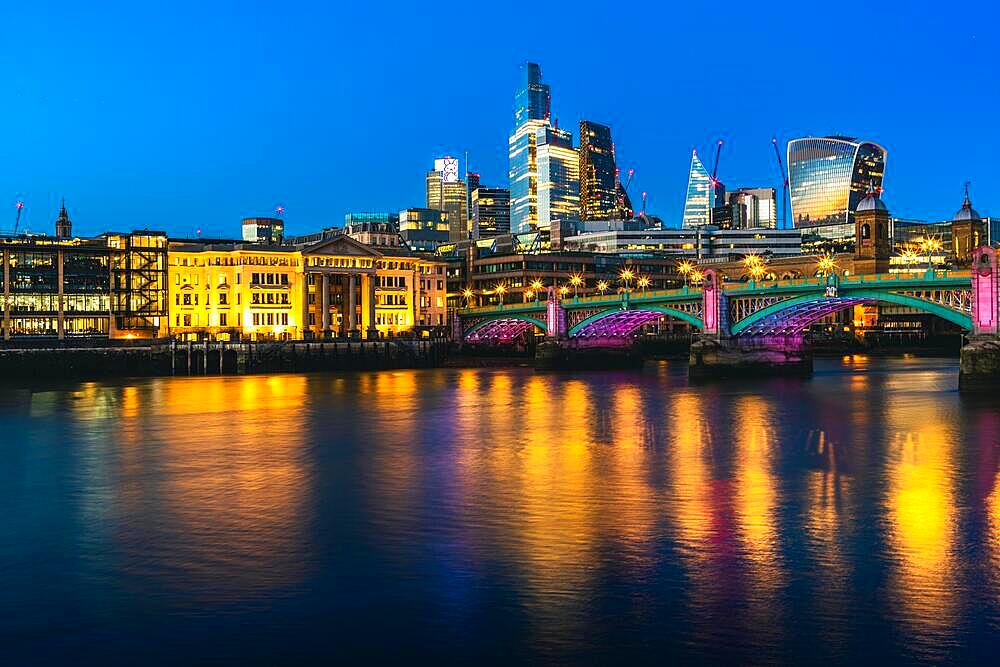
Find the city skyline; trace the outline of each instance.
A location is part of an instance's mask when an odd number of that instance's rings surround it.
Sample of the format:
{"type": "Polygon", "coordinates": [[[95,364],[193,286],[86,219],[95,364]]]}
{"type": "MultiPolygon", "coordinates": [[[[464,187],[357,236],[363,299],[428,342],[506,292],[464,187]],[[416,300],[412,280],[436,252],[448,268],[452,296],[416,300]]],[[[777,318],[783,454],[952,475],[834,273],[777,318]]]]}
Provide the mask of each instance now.
{"type": "MultiPolygon", "coordinates": [[[[981,214],[990,215],[1000,191],[990,159],[999,147],[989,116],[999,93],[983,86],[989,47],[972,26],[919,7],[878,7],[865,15],[885,31],[885,57],[879,70],[845,72],[836,53],[819,54],[807,63],[773,59],[805,43],[793,30],[797,22],[818,18],[785,11],[759,11],[740,28],[786,35],[781,49],[764,44],[740,66],[758,72],[755,106],[727,105],[685,72],[680,53],[701,37],[696,28],[705,9],[685,8],[675,24],[663,27],[676,42],[662,50],[639,44],[627,67],[597,54],[569,54],[534,37],[483,50],[469,65],[454,60],[462,75],[459,90],[417,89],[409,79],[416,66],[380,52],[360,63],[345,56],[355,42],[343,26],[375,18],[364,8],[239,15],[236,10],[213,8],[192,23],[182,6],[151,28],[145,9],[86,13],[54,3],[18,9],[14,19],[22,27],[3,48],[16,53],[13,80],[0,94],[9,131],[0,172],[0,230],[13,227],[15,200],[25,201],[21,229],[49,231],[64,197],[79,234],[134,228],[163,229],[173,235],[233,235],[242,217],[271,214],[280,204],[293,234],[337,223],[350,210],[400,210],[422,204],[427,163],[442,155],[469,156],[469,167],[493,188],[507,185],[507,147],[520,64],[537,61],[552,92],[552,118],[573,129],[579,120],[594,120],[612,127],[620,169],[637,169],[631,193],[649,191],[649,209],[674,228],[681,220],[691,148],[706,155],[717,139],[725,138],[719,177],[731,187],[780,187],[770,141],[837,134],[867,137],[892,152],[885,197],[896,215],[934,220],[949,217],[968,179],[981,214]],[[836,86],[859,92],[807,107],[790,103],[836,86]],[[337,24],[332,52],[304,45],[313,32],[337,24]],[[916,47],[922,39],[945,34],[952,48],[929,57],[916,47]],[[248,44],[273,33],[282,44],[282,54],[255,52],[248,44]],[[184,53],[157,50],[183,29],[193,46],[184,53]],[[71,62],[45,50],[55,40],[80,56],[71,62]],[[604,88],[587,84],[593,72],[614,72],[613,84],[604,88]],[[975,104],[955,105],[951,99],[960,90],[974,90],[975,104]],[[866,89],[881,102],[877,105],[857,101],[866,89]]],[[[432,23],[400,6],[384,21],[390,35],[432,23]]],[[[719,69],[732,68],[732,48],[705,51],[706,64],[719,69]]],[[[731,29],[718,26],[719,40],[731,29]]]]}

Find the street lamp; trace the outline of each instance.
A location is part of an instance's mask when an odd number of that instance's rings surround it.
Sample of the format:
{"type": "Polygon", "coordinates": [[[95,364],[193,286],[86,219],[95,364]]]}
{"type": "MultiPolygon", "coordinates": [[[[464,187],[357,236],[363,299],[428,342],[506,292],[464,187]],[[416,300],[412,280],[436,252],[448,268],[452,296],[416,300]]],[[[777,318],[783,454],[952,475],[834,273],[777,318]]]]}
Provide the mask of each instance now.
{"type": "Polygon", "coordinates": [[[603,295],[609,288],[609,284],[606,280],[598,281],[597,286],[598,291],[603,295]]]}
{"type": "Polygon", "coordinates": [[[566,297],[569,291],[568,287],[564,285],[565,286],[563,286],[559,288],[559,292],[562,298],[566,297]]]}
{"type": "Polygon", "coordinates": [[[535,298],[535,294],[536,294],[533,290],[530,289],[526,290],[525,295],[528,301],[529,301],[535,298]]]}
{"type": "Polygon", "coordinates": [[[835,272],[837,267],[834,258],[829,253],[820,258],[817,264],[817,267],[821,276],[824,276],[828,273],[835,272]]]}
{"type": "Polygon", "coordinates": [[[766,270],[763,266],[758,264],[750,268],[751,277],[753,278],[755,282],[758,281],[766,275],[766,270]]]}
{"type": "Polygon", "coordinates": [[[570,279],[570,283],[574,289],[574,299],[578,298],[578,289],[584,282],[583,278],[578,274],[573,274],[570,279]]]}
{"type": "Polygon", "coordinates": [[[624,284],[626,291],[629,289],[629,282],[633,279],[635,275],[631,269],[626,267],[620,272],[619,276],[621,280],[624,284]]]}
{"type": "Polygon", "coordinates": [[[700,271],[694,268],[690,273],[690,279],[692,283],[697,285],[702,282],[704,278],[704,274],[700,271]]]}
{"type": "Polygon", "coordinates": [[[499,297],[499,303],[502,307],[503,303],[503,297],[507,290],[507,289],[504,283],[498,283],[495,289],[496,293],[499,297]]]}
{"type": "Polygon", "coordinates": [[[650,284],[650,279],[645,276],[640,276],[636,284],[640,287],[644,295],[646,289],[650,284]]]}
{"type": "Polygon", "coordinates": [[[461,293],[466,300],[467,308],[471,308],[475,293],[471,288],[467,288],[461,293]]]}
{"type": "Polygon", "coordinates": [[[684,276],[685,284],[686,288],[688,284],[688,278],[691,273],[696,269],[691,262],[687,260],[683,260],[685,261],[680,262],[677,267],[679,272],[684,276]]]}
{"type": "Polygon", "coordinates": [[[927,254],[928,270],[932,270],[933,266],[932,256],[934,251],[940,251],[942,247],[941,241],[935,238],[927,237],[923,239],[920,245],[921,249],[927,254]]]}

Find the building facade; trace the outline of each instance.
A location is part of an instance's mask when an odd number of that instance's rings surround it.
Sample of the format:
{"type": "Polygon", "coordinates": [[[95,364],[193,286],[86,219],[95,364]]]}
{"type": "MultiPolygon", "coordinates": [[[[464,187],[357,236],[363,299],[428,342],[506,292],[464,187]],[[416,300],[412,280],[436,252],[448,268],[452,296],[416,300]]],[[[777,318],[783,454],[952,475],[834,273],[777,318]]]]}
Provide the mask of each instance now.
{"type": "MultiPolygon", "coordinates": [[[[298,246],[269,246],[245,244],[204,244],[181,242],[171,243],[169,265],[169,333],[185,340],[320,340],[334,338],[363,338],[430,332],[446,323],[445,263],[416,254],[394,243],[378,247],[362,243],[346,234],[298,246]]],[[[376,230],[368,229],[372,242],[381,242],[376,230]]],[[[379,223],[357,223],[369,227],[379,223]]]]}
{"type": "Polygon", "coordinates": [[[696,151],[692,152],[682,225],[685,229],[711,224],[711,211],[716,205],[716,194],[709,174],[700,160],[696,151]]]}
{"type": "Polygon", "coordinates": [[[281,218],[267,217],[251,217],[242,219],[242,239],[247,242],[270,244],[280,244],[284,236],[284,222],[281,218]]]}
{"type": "MultiPolygon", "coordinates": [[[[887,154],[885,149],[877,144],[848,137],[830,136],[821,138],[809,137],[789,141],[787,149],[789,187],[794,227],[823,227],[846,226],[848,236],[853,234],[853,215],[858,203],[864,198],[870,183],[880,192],[882,188],[887,154]]],[[[836,233],[835,229],[827,233],[836,233]]]]}
{"type": "MultiPolygon", "coordinates": [[[[2,336],[4,340],[27,338],[50,338],[60,340],[75,338],[153,338],[166,334],[166,265],[167,237],[162,232],[110,233],[94,238],[23,235],[0,238],[3,301],[2,336]]],[[[61,233],[72,231],[64,207],[60,214],[61,233]]]]}
{"type": "Polygon", "coordinates": [[[411,208],[400,211],[398,218],[400,235],[411,250],[423,252],[434,252],[439,245],[449,242],[450,235],[447,213],[436,209],[422,208],[411,208]]]}
{"type": "Polygon", "coordinates": [[[579,124],[579,159],[580,221],[605,220],[620,217],[624,214],[618,193],[617,170],[610,127],[582,119],[579,124]]]}
{"type": "Polygon", "coordinates": [[[538,223],[536,134],[539,129],[549,125],[551,114],[551,101],[549,85],[542,83],[541,69],[534,63],[526,63],[522,68],[522,83],[515,95],[514,129],[509,138],[509,179],[511,228],[516,233],[537,231],[538,223]]]}
{"type": "Polygon", "coordinates": [[[479,186],[471,193],[472,207],[472,239],[489,238],[510,234],[510,190],[502,188],[490,188],[479,186]]]}
{"type": "Polygon", "coordinates": [[[537,185],[538,201],[538,227],[549,229],[552,247],[559,248],[565,227],[579,220],[580,210],[579,171],[579,155],[573,147],[572,133],[552,126],[539,127],[536,134],[538,177],[537,185]]]}
{"type": "Polygon", "coordinates": [[[449,240],[456,241],[468,238],[467,202],[468,194],[465,182],[458,177],[458,158],[445,157],[435,161],[435,169],[427,172],[425,180],[426,192],[426,208],[442,211],[447,214],[449,229],[449,240]]]}
{"type": "Polygon", "coordinates": [[[801,253],[801,234],[796,230],[758,229],[750,230],[723,229],[712,226],[701,226],[691,229],[648,229],[642,230],[628,229],[588,232],[565,239],[565,248],[581,251],[622,254],[637,253],[651,253],[680,258],[688,258],[698,260],[714,257],[726,258],[751,254],[778,256],[797,255],[801,253]]]}

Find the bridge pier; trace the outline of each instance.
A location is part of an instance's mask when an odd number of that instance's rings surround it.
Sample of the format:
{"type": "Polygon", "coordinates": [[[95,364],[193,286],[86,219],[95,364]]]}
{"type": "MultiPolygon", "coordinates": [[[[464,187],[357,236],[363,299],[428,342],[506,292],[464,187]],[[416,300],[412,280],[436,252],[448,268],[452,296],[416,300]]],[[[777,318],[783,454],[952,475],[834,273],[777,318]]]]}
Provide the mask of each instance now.
{"type": "Polygon", "coordinates": [[[1000,274],[997,269],[997,252],[991,247],[980,247],[973,251],[972,276],[972,316],[973,328],[967,343],[961,350],[959,388],[964,391],[995,391],[1000,389],[1000,274]]]}
{"type": "Polygon", "coordinates": [[[719,274],[710,268],[705,273],[703,288],[703,307],[704,329],[692,342],[689,354],[689,378],[694,379],[718,379],[740,377],[781,376],[810,376],[813,369],[812,355],[803,347],[801,338],[742,338],[732,336],[729,327],[728,301],[724,294],[719,274]]]}
{"type": "Polygon", "coordinates": [[[735,337],[721,337],[702,334],[692,342],[689,355],[689,378],[694,379],[724,379],[746,377],[779,376],[809,377],[813,370],[813,354],[794,340],[781,341],[775,340],[757,341],[735,337]]]}

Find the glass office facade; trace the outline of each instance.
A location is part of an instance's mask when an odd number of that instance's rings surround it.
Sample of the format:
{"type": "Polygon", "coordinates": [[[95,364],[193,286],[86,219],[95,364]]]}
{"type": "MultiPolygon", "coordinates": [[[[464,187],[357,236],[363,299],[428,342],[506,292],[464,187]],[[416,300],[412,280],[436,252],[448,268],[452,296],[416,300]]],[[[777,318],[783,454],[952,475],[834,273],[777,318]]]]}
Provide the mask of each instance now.
{"type": "MultiPolygon", "coordinates": [[[[853,213],[866,192],[870,182],[878,189],[882,187],[886,156],[885,149],[875,144],[846,137],[799,138],[790,142],[787,149],[792,217],[795,227],[825,227],[853,224],[853,213]]],[[[844,235],[837,229],[833,229],[836,236],[844,235]]]]}
{"type": "Polygon", "coordinates": [[[472,201],[472,221],[474,238],[489,238],[510,234],[510,190],[499,188],[487,188],[480,186],[471,193],[472,201]]]}
{"type": "Polygon", "coordinates": [[[711,209],[716,205],[716,194],[711,183],[711,177],[698,157],[693,150],[692,154],[682,226],[686,228],[696,227],[709,224],[710,222],[711,209]]]}
{"type": "Polygon", "coordinates": [[[446,212],[449,225],[449,241],[459,241],[468,238],[467,203],[466,183],[460,180],[448,182],[442,178],[442,172],[436,171],[429,171],[426,176],[426,207],[446,212]]]}
{"type": "Polygon", "coordinates": [[[616,174],[616,164],[610,127],[585,120],[579,123],[580,141],[579,151],[580,169],[580,220],[606,220],[620,218],[622,213],[618,198],[616,174]]]}
{"type": "Polygon", "coordinates": [[[580,205],[579,155],[573,147],[572,133],[550,126],[538,128],[536,136],[538,172],[538,225],[548,227],[558,221],[579,221],[580,205]]]}
{"type": "Polygon", "coordinates": [[[536,63],[526,63],[522,68],[523,82],[515,94],[514,130],[509,139],[509,177],[511,229],[516,233],[536,232],[538,225],[536,132],[539,128],[548,126],[551,110],[550,90],[548,85],[541,82],[541,71],[536,63]]]}

